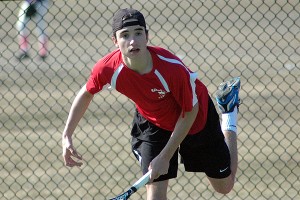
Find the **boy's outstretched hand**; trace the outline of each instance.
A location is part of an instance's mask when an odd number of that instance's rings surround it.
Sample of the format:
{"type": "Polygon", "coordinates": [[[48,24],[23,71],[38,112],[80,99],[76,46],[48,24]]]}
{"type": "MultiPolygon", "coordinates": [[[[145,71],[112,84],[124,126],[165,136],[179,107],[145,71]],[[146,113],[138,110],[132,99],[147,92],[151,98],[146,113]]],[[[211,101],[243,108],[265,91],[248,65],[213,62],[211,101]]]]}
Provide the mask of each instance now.
{"type": "MultiPolygon", "coordinates": [[[[63,141],[63,156],[64,162],[66,166],[71,167],[77,166],[79,167],[84,163],[76,161],[71,157],[73,157],[79,160],[82,160],[82,156],[78,154],[74,147],[72,146],[70,141],[63,141]]],[[[66,140],[68,139],[64,139],[62,140],[66,140]]]]}

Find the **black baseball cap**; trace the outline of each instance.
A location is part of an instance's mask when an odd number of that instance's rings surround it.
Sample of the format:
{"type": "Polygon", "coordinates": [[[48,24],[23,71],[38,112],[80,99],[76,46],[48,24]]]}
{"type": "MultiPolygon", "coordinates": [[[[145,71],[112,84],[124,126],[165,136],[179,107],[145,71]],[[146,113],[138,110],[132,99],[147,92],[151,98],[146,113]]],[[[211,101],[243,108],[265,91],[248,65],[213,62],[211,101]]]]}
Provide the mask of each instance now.
{"type": "Polygon", "coordinates": [[[142,13],[134,9],[128,8],[125,9],[121,9],[117,11],[114,15],[112,24],[113,34],[114,36],[116,32],[116,31],[120,30],[125,27],[130,26],[139,25],[144,27],[146,31],[146,23],[144,17],[142,13]],[[135,19],[137,20],[129,21],[125,21],[130,19],[135,19]]]}

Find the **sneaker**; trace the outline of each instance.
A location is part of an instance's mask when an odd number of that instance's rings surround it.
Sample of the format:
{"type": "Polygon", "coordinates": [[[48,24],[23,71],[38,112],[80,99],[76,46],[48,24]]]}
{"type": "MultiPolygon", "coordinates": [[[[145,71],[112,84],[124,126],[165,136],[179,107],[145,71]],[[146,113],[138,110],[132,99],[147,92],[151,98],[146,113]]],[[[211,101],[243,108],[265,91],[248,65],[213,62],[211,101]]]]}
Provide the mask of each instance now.
{"type": "Polygon", "coordinates": [[[17,54],[17,59],[20,61],[24,59],[29,58],[29,54],[26,52],[22,51],[18,56],[17,54]]]}
{"type": "Polygon", "coordinates": [[[45,61],[47,57],[47,54],[40,54],[39,57],[40,55],[40,60],[45,61]]]}
{"type": "Polygon", "coordinates": [[[234,78],[233,78],[220,84],[216,93],[216,100],[221,113],[229,113],[233,111],[236,105],[238,108],[239,104],[239,97],[240,81],[240,77],[236,77],[234,78]]]}
{"type": "Polygon", "coordinates": [[[39,51],[39,55],[41,60],[45,60],[48,54],[47,49],[44,47],[42,47],[39,51]]]}

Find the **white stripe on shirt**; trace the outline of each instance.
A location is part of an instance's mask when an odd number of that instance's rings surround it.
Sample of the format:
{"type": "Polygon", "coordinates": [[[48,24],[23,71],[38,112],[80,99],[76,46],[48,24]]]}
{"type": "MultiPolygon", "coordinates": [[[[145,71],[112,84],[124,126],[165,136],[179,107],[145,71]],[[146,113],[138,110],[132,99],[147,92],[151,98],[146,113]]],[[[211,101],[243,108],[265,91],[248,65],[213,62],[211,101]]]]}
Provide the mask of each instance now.
{"type": "MultiPolygon", "coordinates": [[[[172,59],[164,57],[160,55],[158,55],[159,58],[163,60],[171,63],[178,64],[182,66],[189,72],[190,76],[190,83],[192,88],[193,96],[193,107],[198,101],[198,100],[195,89],[196,87],[195,81],[197,78],[197,73],[195,72],[191,73],[186,67],[184,64],[179,61],[175,59],[172,59]]],[[[165,83],[167,87],[167,83],[165,81],[165,83]]],[[[164,85],[165,89],[167,88],[164,85]]],[[[168,90],[167,90],[168,92],[170,91],[168,90]]],[[[162,78],[164,81],[163,77],[162,78]]]]}
{"type": "Polygon", "coordinates": [[[112,88],[116,89],[116,82],[119,74],[124,66],[122,63],[121,63],[117,69],[117,71],[116,69],[111,79],[111,84],[112,88]]]}
{"type": "Polygon", "coordinates": [[[184,64],[179,61],[175,59],[172,59],[164,57],[160,55],[158,55],[159,58],[170,63],[179,64],[185,67],[186,66],[182,65],[184,64]]]}
{"type": "Polygon", "coordinates": [[[195,73],[190,73],[190,83],[192,88],[193,96],[193,107],[198,101],[198,99],[196,93],[196,86],[195,81],[197,78],[197,73],[193,72],[195,73]]]}
{"type": "Polygon", "coordinates": [[[170,92],[169,88],[167,83],[161,74],[156,70],[154,72],[162,84],[164,88],[167,92],[170,92]]]}

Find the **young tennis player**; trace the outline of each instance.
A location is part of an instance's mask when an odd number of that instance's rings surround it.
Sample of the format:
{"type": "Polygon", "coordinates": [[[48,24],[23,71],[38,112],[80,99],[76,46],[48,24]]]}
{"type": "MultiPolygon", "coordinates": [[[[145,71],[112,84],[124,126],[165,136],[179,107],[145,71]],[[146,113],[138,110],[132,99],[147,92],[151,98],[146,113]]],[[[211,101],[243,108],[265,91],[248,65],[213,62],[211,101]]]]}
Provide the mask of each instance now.
{"type": "Polygon", "coordinates": [[[148,33],[144,17],[139,11],[131,9],[121,9],[116,12],[113,18],[113,41],[117,49],[105,56],[96,63],[87,82],[82,88],[73,102],[62,137],[64,162],[67,167],[80,166],[83,163],[72,158],[83,159],[77,152],[72,143],[72,134],[86,110],[94,95],[103,89],[104,85],[109,84],[118,91],[131,99],[136,105],[136,111],[133,121],[132,134],[132,151],[141,164],[143,175],[151,168],[150,182],[147,186],[147,199],[158,199],[163,200],[167,199],[168,180],[177,177],[178,161],[179,152],[186,171],[193,172],[205,172],[211,184],[216,191],[223,194],[230,192],[234,184],[237,167],[237,116],[239,101],[238,93],[240,86],[240,78],[234,78],[220,85],[217,94],[217,102],[222,112],[222,124],[220,125],[219,116],[209,95],[206,86],[197,78],[197,74],[191,71],[181,60],[168,50],[158,47],[148,46],[148,33]]]}

